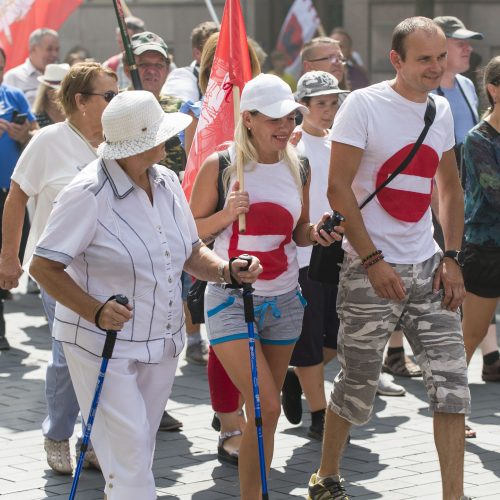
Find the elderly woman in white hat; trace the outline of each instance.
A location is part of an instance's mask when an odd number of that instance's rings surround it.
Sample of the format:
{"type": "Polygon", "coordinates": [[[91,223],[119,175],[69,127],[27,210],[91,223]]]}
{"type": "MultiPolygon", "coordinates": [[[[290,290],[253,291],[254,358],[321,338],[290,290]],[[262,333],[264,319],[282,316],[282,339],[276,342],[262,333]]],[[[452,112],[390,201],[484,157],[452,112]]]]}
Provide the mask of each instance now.
{"type": "Polygon", "coordinates": [[[30,272],[57,301],[53,334],[63,345],[71,376],[82,412],[87,415],[90,408],[105,338],[104,330],[119,330],[118,338],[110,361],[92,434],[95,448],[106,482],[105,490],[108,500],[154,500],[156,496],[152,465],[156,432],[171,389],[179,355],[184,343],[184,323],[180,281],[182,269],[201,279],[230,282],[232,277],[243,282],[253,282],[262,269],[256,259],[247,271],[242,270],[248,262],[238,259],[230,263],[218,257],[200,242],[194,220],[176,175],[164,167],[155,164],[165,156],[165,142],[189,124],[192,118],[180,113],[165,113],[152,94],[145,91],[126,91],[115,97],[102,115],[105,142],[98,147],[99,157],[85,168],[61,193],[56,202],[45,231],[36,248],[30,272]],[[127,308],[111,298],[116,294],[124,294],[130,300],[127,308]]]}
{"type": "Polygon", "coordinates": [[[57,93],[60,87],[62,81],[69,71],[70,67],[67,63],[61,64],[47,64],[43,75],[36,77],[41,84],[38,89],[36,97],[33,106],[33,110],[40,128],[56,123],[64,121],[65,117],[63,108],[58,104],[57,93]]]}
{"type": "MultiPolygon", "coordinates": [[[[218,211],[219,197],[218,189],[219,159],[216,153],[205,161],[195,182],[191,198],[191,206],[201,238],[207,238],[215,234],[214,251],[222,258],[234,257],[243,252],[258,254],[264,270],[254,285],[255,291],[254,300],[258,338],[256,346],[266,466],[270,468],[273,452],[275,431],[280,413],[280,392],[293,348],[300,335],[305,302],[298,286],[297,246],[330,245],[339,235],[318,229],[327,217],[327,213],[316,225],[309,222],[309,179],[307,168],[300,162],[294,147],[288,143],[294,129],[296,111],[307,113],[307,108],[295,101],[289,86],[277,76],[260,74],[246,84],[241,95],[240,116],[235,132],[234,144],[229,149],[229,165],[221,175],[226,190],[223,209],[218,211]],[[243,168],[245,191],[240,192],[235,170],[238,164],[243,168]],[[246,213],[246,231],[241,236],[238,229],[238,216],[246,213]]],[[[205,299],[205,322],[210,343],[229,376],[243,396],[248,416],[254,414],[252,380],[248,350],[248,337],[241,291],[224,289],[217,282],[208,284],[205,299]]],[[[259,476],[258,444],[254,425],[247,424],[243,432],[238,461],[241,498],[245,500],[261,498],[259,476]]]]}

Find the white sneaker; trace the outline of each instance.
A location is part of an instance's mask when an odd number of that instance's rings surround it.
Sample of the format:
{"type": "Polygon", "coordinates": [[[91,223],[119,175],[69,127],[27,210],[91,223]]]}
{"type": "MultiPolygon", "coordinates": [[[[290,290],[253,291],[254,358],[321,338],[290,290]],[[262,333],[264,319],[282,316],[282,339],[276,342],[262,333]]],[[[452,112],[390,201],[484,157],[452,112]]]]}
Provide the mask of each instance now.
{"type": "Polygon", "coordinates": [[[399,385],[394,383],[386,374],[381,373],[378,381],[377,394],[387,396],[404,396],[406,392],[405,388],[399,385]]]}
{"type": "MultiPolygon", "coordinates": [[[[101,470],[99,462],[95,452],[93,448],[87,448],[84,458],[83,465],[82,464],[83,469],[88,469],[101,470]]],[[[76,460],[78,461],[80,454],[81,441],[77,441],[75,446],[76,460]]]]}
{"type": "Polygon", "coordinates": [[[45,437],[44,448],[47,454],[47,462],[51,469],[60,474],[69,475],[73,474],[73,466],[70,453],[69,440],[56,441],[45,437]]]}

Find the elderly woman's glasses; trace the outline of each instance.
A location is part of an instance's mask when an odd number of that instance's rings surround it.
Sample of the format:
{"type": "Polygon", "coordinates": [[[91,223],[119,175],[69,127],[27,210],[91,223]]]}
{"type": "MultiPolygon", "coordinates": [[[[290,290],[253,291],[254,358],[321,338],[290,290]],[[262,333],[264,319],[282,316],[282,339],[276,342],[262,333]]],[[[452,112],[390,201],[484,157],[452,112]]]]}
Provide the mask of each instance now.
{"type": "Polygon", "coordinates": [[[99,96],[103,97],[106,102],[109,103],[117,94],[117,92],[113,91],[107,91],[103,93],[82,92],[81,93],[81,94],[86,95],[92,95],[99,96]]]}
{"type": "Polygon", "coordinates": [[[332,64],[345,64],[347,60],[346,58],[340,56],[334,55],[329,55],[331,56],[321,57],[323,58],[310,59],[309,62],[315,62],[328,61],[332,64]]]}

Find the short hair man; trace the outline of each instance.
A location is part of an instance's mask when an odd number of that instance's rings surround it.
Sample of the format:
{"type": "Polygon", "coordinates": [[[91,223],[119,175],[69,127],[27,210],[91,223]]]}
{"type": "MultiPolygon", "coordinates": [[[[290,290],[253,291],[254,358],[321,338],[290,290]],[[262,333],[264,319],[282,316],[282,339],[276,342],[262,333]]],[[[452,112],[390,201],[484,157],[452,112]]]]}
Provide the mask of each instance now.
{"type": "Polygon", "coordinates": [[[192,54],[194,59],[189,66],[185,67],[177,68],[171,72],[163,90],[165,94],[177,97],[185,101],[197,102],[201,99],[202,94],[198,84],[199,68],[203,48],[208,38],[214,33],[219,31],[219,27],[215,22],[207,21],[196,26],[191,33],[192,54]]]}
{"type": "Polygon", "coordinates": [[[341,50],[339,42],[329,37],[317,37],[304,44],[301,53],[303,72],[316,71],[324,71],[330,73],[340,82],[339,86],[344,89],[343,83],[344,81],[344,71],[346,60],[341,50]]]}
{"type": "Polygon", "coordinates": [[[470,58],[472,51],[471,40],[483,40],[483,34],[468,30],[462,21],[453,16],[441,16],[435,18],[434,22],[440,26],[445,33],[447,46],[447,66],[440,84],[435,93],[445,97],[449,102],[454,120],[457,159],[460,160],[461,146],[468,131],[474,127],[479,121],[478,110],[478,99],[473,82],[461,74],[467,71],[470,66],[470,58]]]}
{"type": "MultiPolygon", "coordinates": [[[[124,54],[123,52],[124,48],[120,30],[117,26],[116,31],[116,40],[120,49],[120,53],[112,56],[103,63],[103,66],[112,69],[117,74],[118,80],[118,89],[124,89],[128,88],[131,82],[130,81],[124,70],[123,58],[124,54]]],[[[134,16],[129,16],[125,18],[125,24],[129,37],[141,33],[145,31],[145,24],[143,20],[134,16]]]]}
{"type": "Polygon", "coordinates": [[[458,309],[465,295],[461,270],[455,258],[461,245],[463,226],[463,197],[456,166],[451,112],[446,99],[435,95],[436,116],[421,147],[408,167],[360,211],[359,206],[403,161],[423,129],[428,93],[438,86],[446,66],[446,39],[441,29],[431,19],[416,17],[401,22],[394,30],[390,60],[396,71],[395,79],[354,91],[340,108],[331,131],[332,149],[328,193],[330,205],[344,214],[346,239],[343,245],[346,252],[339,284],[337,308],[340,319],[338,350],[341,369],[335,380],[326,416],[323,452],[320,469],[311,478],[308,491],[311,499],[343,499],[347,497],[338,475],[342,451],[352,424],[362,425],[370,418],[385,345],[396,323],[400,321],[421,367],[434,417],[435,441],[441,465],[443,499],[463,499],[464,415],[470,411],[470,397],[467,380],[467,370],[458,309]],[[434,177],[438,185],[447,253],[444,257],[433,239],[430,212],[431,191],[434,177]]]}
{"type": "Polygon", "coordinates": [[[46,65],[57,62],[59,55],[59,40],[58,33],[52,29],[44,28],[40,28],[31,33],[29,39],[29,55],[24,63],[9,70],[4,77],[4,82],[8,85],[15,87],[23,91],[27,98],[31,107],[33,105],[40,82],[36,78],[43,75],[46,65]]]}

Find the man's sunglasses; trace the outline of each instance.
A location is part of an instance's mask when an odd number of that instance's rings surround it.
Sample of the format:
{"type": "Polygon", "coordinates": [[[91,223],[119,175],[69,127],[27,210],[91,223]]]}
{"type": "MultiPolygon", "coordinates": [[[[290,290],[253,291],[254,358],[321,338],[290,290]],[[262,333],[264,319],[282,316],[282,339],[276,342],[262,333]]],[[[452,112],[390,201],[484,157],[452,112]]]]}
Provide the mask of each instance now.
{"type": "Polygon", "coordinates": [[[94,95],[103,97],[106,102],[109,103],[117,94],[117,92],[113,91],[107,91],[103,93],[82,92],[81,93],[81,94],[86,95],[94,95]]]}

